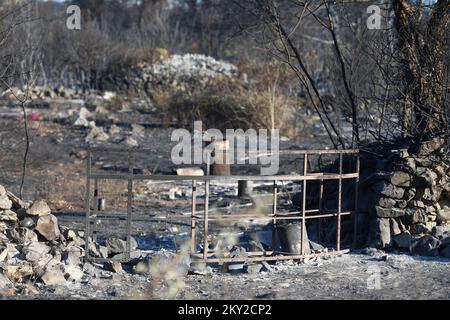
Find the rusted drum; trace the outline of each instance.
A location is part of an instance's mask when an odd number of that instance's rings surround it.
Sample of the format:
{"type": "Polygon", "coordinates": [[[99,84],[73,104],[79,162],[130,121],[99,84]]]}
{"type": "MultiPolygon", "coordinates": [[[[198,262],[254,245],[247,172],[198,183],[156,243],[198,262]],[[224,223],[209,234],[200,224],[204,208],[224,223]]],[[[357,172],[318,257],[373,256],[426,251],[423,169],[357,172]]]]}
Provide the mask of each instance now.
{"type": "MultiPolygon", "coordinates": [[[[301,255],[301,234],[302,224],[298,222],[291,222],[289,223],[283,223],[277,224],[277,232],[280,242],[281,247],[284,254],[301,255]]],[[[308,238],[306,228],[304,230],[304,244],[303,246],[304,250],[304,254],[310,254],[311,252],[308,238]]]]}

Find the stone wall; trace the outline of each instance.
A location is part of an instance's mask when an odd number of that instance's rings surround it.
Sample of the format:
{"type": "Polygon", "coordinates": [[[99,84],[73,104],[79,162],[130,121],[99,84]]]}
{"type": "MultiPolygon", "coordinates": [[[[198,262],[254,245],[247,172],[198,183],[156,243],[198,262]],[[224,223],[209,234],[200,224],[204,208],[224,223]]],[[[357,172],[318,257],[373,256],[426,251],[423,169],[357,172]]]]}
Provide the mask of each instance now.
{"type": "Polygon", "coordinates": [[[367,228],[359,240],[361,244],[382,249],[394,249],[407,250],[414,254],[432,256],[442,255],[450,258],[450,169],[445,142],[442,138],[429,141],[414,145],[407,149],[399,149],[381,153],[363,152],[361,159],[361,172],[358,211],[360,215],[360,225],[363,230],[367,228]],[[364,234],[369,235],[364,240],[364,234]]]}

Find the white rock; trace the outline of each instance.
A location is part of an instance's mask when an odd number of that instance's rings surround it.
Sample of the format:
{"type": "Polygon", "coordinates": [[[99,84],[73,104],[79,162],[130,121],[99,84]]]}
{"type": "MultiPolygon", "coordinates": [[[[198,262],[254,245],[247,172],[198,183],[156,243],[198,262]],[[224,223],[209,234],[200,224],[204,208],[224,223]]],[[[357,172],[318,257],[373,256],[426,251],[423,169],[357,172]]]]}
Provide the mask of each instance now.
{"type": "Polygon", "coordinates": [[[7,195],[1,195],[0,198],[0,209],[11,209],[12,205],[12,201],[9,199],[7,195]]]}
{"type": "Polygon", "coordinates": [[[31,216],[41,216],[48,215],[51,213],[51,209],[50,208],[44,200],[36,200],[31,207],[27,209],[26,213],[31,216]]]}
{"type": "Polygon", "coordinates": [[[60,236],[60,231],[58,225],[57,218],[53,215],[50,214],[45,216],[40,216],[36,224],[36,226],[35,230],[46,239],[50,241],[57,240],[60,236]]]}

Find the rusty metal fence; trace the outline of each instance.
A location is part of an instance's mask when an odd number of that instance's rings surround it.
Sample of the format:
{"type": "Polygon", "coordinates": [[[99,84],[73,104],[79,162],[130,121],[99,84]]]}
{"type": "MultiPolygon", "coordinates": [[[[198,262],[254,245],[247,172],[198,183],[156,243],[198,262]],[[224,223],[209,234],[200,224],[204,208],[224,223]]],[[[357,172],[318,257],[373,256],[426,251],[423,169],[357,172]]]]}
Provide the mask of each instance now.
{"type": "MultiPolygon", "coordinates": [[[[117,260],[126,261],[131,259],[131,249],[134,192],[132,187],[136,181],[167,182],[189,182],[192,193],[190,204],[190,215],[185,217],[190,223],[190,245],[192,261],[209,263],[248,262],[283,260],[300,260],[310,257],[339,255],[349,251],[341,249],[341,222],[343,217],[353,215],[354,241],[357,236],[357,206],[360,163],[358,150],[282,150],[280,154],[287,154],[302,159],[303,165],[301,172],[294,174],[273,175],[265,176],[260,175],[202,176],[156,175],[142,173],[135,170],[135,155],[146,150],[114,150],[106,148],[90,148],[88,152],[86,165],[85,230],[85,240],[87,249],[96,241],[97,228],[95,222],[98,218],[103,205],[102,200],[99,196],[99,182],[104,180],[126,182],[125,230],[127,248],[126,253],[117,260]],[[225,221],[229,222],[238,221],[243,219],[253,221],[261,220],[268,221],[272,224],[272,246],[270,250],[248,252],[248,256],[242,257],[218,256],[210,247],[208,241],[211,234],[210,224],[219,221],[225,221]],[[216,210],[210,210],[210,189],[212,182],[237,182],[239,181],[261,181],[272,185],[271,195],[272,199],[269,212],[263,215],[243,213],[222,214],[216,210]],[[306,254],[305,241],[306,220],[317,220],[319,230],[321,226],[321,220],[327,218],[336,219],[335,249],[327,252],[306,254]],[[276,223],[282,221],[296,221],[301,224],[301,241],[299,254],[291,254],[275,249],[276,223]],[[104,173],[92,171],[92,161],[94,153],[111,151],[120,153],[128,161],[127,172],[104,173]],[[298,210],[285,212],[278,209],[277,201],[281,194],[279,184],[287,181],[299,183],[301,187],[301,204],[298,210]],[[337,163],[337,172],[309,172],[308,167],[308,160],[315,156],[335,156],[337,163]],[[328,181],[337,181],[337,208],[331,210],[323,207],[324,191],[324,184],[328,181]],[[354,203],[352,208],[343,210],[342,199],[344,181],[350,181],[354,186],[354,203]],[[319,185],[318,196],[319,201],[318,208],[311,209],[307,207],[307,182],[314,182],[319,185]],[[344,171],[343,166],[344,157],[352,159],[352,166],[344,171]],[[199,209],[199,186],[203,186],[203,208],[199,209]]],[[[93,257],[86,249],[86,260],[100,262],[112,259],[93,257]]]]}

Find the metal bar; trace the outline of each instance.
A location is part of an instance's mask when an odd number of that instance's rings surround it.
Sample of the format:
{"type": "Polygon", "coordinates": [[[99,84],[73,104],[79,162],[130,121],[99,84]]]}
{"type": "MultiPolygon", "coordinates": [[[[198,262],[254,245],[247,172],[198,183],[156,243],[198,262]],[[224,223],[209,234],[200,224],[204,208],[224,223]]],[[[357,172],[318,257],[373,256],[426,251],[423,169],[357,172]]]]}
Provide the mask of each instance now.
{"type": "MultiPolygon", "coordinates": [[[[302,220],[304,216],[274,216],[276,217],[270,216],[248,216],[250,217],[246,217],[246,219],[251,220],[302,220]]],[[[321,218],[336,217],[338,216],[338,213],[334,213],[330,214],[326,214],[310,216],[305,216],[304,218],[305,220],[321,218]]],[[[219,217],[208,217],[208,221],[219,221],[228,220],[233,221],[236,219],[232,216],[223,216],[219,217]]],[[[350,215],[354,212],[350,211],[346,211],[348,212],[341,212],[340,215],[342,216],[346,215],[350,215]]],[[[197,220],[199,220],[203,221],[204,217],[196,216],[197,220]]],[[[240,218],[243,219],[245,218],[240,218]]]]}
{"type": "MultiPolygon", "coordinates": [[[[300,249],[301,255],[304,255],[305,251],[304,244],[305,240],[306,222],[305,224],[306,198],[306,194],[307,190],[306,189],[307,185],[307,181],[303,179],[303,186],[302,191],[303,195],[302,202],[302,216],[301,223],[302,221],[301,232],[301,244],[300,249]]],[[[306,176],[307,172],[308,154],[305,153],[304,156],[303,171],[303,175],[306,176]]]]}
{"type": "Polygon", "coordinates": [[[94,207],[94,217],[92,229],[92,234],[93,234],[92,238],[95,243],[97,240],[97,225],[98,217],[97,219],[98,211],[98,179],[94,179],[94,201],[93,199],[94,207]]]}
{"type": "MultiPolygon", "coordinates": [[[[341,232],[341,225],[342,197],[342,179],[339,178],[338,197],[338,203],[337,222],[336,243],[336,250],[338,251],[340,250],[341,232]]],[[[343,157],[342,154],[339,154],[339,173],[342,174],[343,157]]]]}
{"type": "Polygon", "coordinates": [[[130,154],[128,158],[129,172],[129,176],[127,190],[127,219],[126,223],[127,237],[127,250],[126,255],[128,259],[130,259],[131,253],[131,230],[132,208],[133,186],[134,163],[134,156],[130,154]]]}
{"type": "Polygon", "coordinates": [[[91,151],[89,148],[87,151],[86,170],[86,174],[85,207],[85,249],[86,247],[85,253],[85,257],[88,262],[91,259],[89,251],[90,229],[90,199],[91,165],[91,151]]]}
{"type": "Polygon", "coordinates": [[[358,232],[357,228],[358,218],[358,195],[359,183],[360,163],[360,156],[358,153],[356,156],[356,172],[358,176],[355,180],[355,195],[354,214],[354,231],[353,242],[354,247],[358,246],[357,245],[357,240],[358,232]]]}
{"type": "MultiPolygon", "coordinates": [[[[352,179],[357,177],[357,173],[349,173],[340,175],[338,174],[326,173],[319,176],[310,174],[306,176],[304,175],[269,175],[265,176],[245,175],[219,176],[212,175],[208,176],[191,176],[159,175],[133,175],[133,180],[145,180],[168,181],[189,181],[194,178],[200,181],[234,181],[243,180],[250,181],[248,180],[257,181],[271,181],[275,180],[279,181],[294,180],[318,180],[319,178],[325,180],[335,180],[340,178],[345,179],[352,179]]],[[[92,174],[90,178],[96,178],[100,180],[128,180],[128,174],[92,174]]]]}
{"type": "MultiPolygon", "coordinates": [[[[217,263],[238,262],[250,262],[267,261],[290,260],[299,260],[307,258],[321,257],[328,256],[337,256],[345,254],[349,252],[347,248],[346,250],[335,251],[323,253],[316,253],[305,255],[288,255],[266,256],[257,257],[239,258],[213,258],[207,259],[207,263],[217,263]]],[[[192,259],[193,262],[201,261],[203,260],[192,259]]]]}
{"type": "Polygon", "coordinates": [[[192,180],[192,205],[191,224],[191,251],[194,252],[196,251],[196,219],[195,215],[196,211],[196,201],[197,191],[196,180],[192,180]]]}
{"type": "Polygon", "coordinates": [[[204,233],[203,231],[204,241],[203,256],[205,261],[205,263],[207,258],[208,242],[208,217],[209,197],[209,189],[210,181],[206,181],[205,184],[205,197],[204,216],[204,233]]]}
{"type": "MultiPolygon", "coordinates": [[[[305,150],[297,149],[290,149],[288,150],[281,150],[277,151],[277,154],[290,155],[301,155],[308,154],[312,155],[317,154],[317,155],[326,154],[354,154],[359,153],[359,149],[343,149],[345,150],[337,149],[324,150],[318,149],[305,150]]],[[[135,148],[125,148],[103,147],[93,147],[90,149],[94,152],[105,152],[132,153],[141,153],[154,152],[154,150],[147,148],[133,149],[135,148]]],[[[256,156],[264,155],[268,155],[273,154],[270,152],[260,153],[256,154],[256,156]]]]}
{"type": "MultiPolygon", "coordinates": [[[[273,187],[273,202],[272,213],[274,217],[276,216],[277,212],[277,197],[278,189],[277,182],[275,179],[273,187]]],[[[272,219],[272,231],[271,246],[272,250],[275,250],[276,238],[276,219],[272,219]]]]}
{"type": "MultiPolygon", "coordinates": [[[[319,195],[319,211],[318,209],[319,214],[321,214],[323,209],[323,180],[320,180],[319,195]]],[[[318,218],[317,225],[317,240],[320,244],[321,239],[322,225],[322,218],[318,218]]]]}

